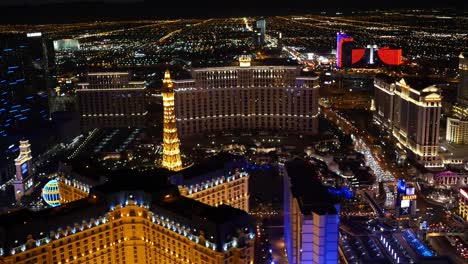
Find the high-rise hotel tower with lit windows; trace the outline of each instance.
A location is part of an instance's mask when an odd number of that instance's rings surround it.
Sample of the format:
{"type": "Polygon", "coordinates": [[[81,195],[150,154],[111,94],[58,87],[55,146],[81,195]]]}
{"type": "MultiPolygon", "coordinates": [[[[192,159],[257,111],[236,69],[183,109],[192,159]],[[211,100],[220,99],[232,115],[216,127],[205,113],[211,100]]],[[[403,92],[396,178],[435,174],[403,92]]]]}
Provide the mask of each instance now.
{"type": "Polygon", "coordinates": [[[97,73],[87,73],[87,82],[79,83],[79,87],[76,91],[78,104],[80,112],[81,128],[86,131],[96,128],[142,127],[145,126],[147,112],[146,105],[146,89],[144,81],[130,81],[130,74],[127,72],[101,72],[97,73]]]}
{"type": "Polygon", "coordinates": [[[442,99],[440,93],[440,89],[430,84],[419,78],[394,78],[384,75],[377,75],[374,82],[375,90],[375,104],[374,121],[390,132],[405,149],[409,150],[409,156],[417,162],[426,167],[443,167],[442,161],[438,154],[440,119],[441,115],[442,99]]]}
{"type": "Polygon", "coordinates": [[[464,187],[463,187],[459,189],[459,203],[458,212],[461,217],[466,221],[468,221],[468,188],[464,187]]]}
{"type": "Polygon", "coordinates": [[[468,144],[468,53],[461,53],[459,57],[459,66],[460,82],[458,87],[457,98],[457,103],[453,107],[451,116],[447,118],[446,137],[446,141],[457,144],[468,144]]]}
{"type": "Polygon", "coordinates": [[[88,197],[57,207],[36,212],[24,209],[6,214],[0,216],[0,263],[13,264],[57,264],[74,263],[87,264],[132,263],[137,264],[164,263],[223,264],[228,263],[253,264],[253,227],[247,212],[225,205],[214,207],[180,195],[177,186],[167,184],[166,177],[161,177],[160,172],[140,174],[130,171],[120,171],[108,176],[108,181],[101,185],[93,187],[88,197]]]}
{"type": "Polygon", "coordinates": [[[316,134],[318,127],[318,115],[319,77],[303,72],[297,65],[291,66],[285,66],[283,61],[278,62],[262,61],[260,65],[254,65],[256,61],[251,61],[249,57],[241,56],[239,62],[239,66],[200,68],[193,68],[191,74],[193,79],[174,80],[175,94],[175,103],[178,133],[181,138],[202,134],[208,132],[234,130],[257,130],[286,131],[304,134],[316,134]]]}

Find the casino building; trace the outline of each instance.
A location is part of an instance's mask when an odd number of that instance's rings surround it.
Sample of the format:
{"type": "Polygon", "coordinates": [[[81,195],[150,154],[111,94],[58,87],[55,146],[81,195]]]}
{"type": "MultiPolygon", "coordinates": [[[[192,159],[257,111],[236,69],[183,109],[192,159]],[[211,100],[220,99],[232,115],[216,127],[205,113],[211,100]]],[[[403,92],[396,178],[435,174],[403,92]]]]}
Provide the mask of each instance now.
{"type": "Polygon", "coordinates": [[[466,188],[460,188],[459,193],[459,208],[458,212],[461,217],[466,221],[468,221],[468,188],[464,187],[466,188]]]}
{"type": "Polygon", "coordinates": [[[58,207],[35,212],[24,209],[6,214],[0,216],[0,263],[13,264],[23,264],[30,263],[45,264],[84,263],[88,264],[129,263],[198,263],[202,264],[215,263],[221,264],[230,263],[253,264],[253,227],[247,212],[225,205],[214,207],[180,195],[178,187],[167,183],[166,178],[168,171],[163,170],[158,172],[141,174],[133,171],[124,171],[109,173],[107,182],[92,188],[88,197],[58,207]]]}
{"type": "Polygon", "coordinates": [[[246,170],[247,163],[246,160],[240,157],[228,154],[220,154],[200,164],[195,165],[179,173],[172,176],[170,181],[177,186],[181,194],[192,199],[205,203],[212,206],[218,206],[224,204],[249,212],[249,175],[246,170]]]}
{"type": "Polygon", "coordinates": [[[457,96],[457,103],[453,107],[451,116],[447,118],[446,135],[446,141],[457,144],[468,144],[468,53],[461,53],[459,57],[459,66],[460,82],[458,87],[457,96]]]}
{"type": "Polygon", "coordinates": [[[386,75],[378,74],[375,78],[374,84],[375,88],[375,101],[374,122],[391,133],[394,137],[408,152],[409,157],[425,167],[443,167],[442,161],[438,154],[439,140],[439,134],[442,100],[440,89],[423,79],[407,77],[403,78],[394,78],[386,75]]]}
{"type": "Polygon", "coordinates": [[[98,72],[94,73],[88,73],[86,77],[86,82],[78,83],[79,87],[76,91],[77,101],[79,107],[81,128],[84,132],[96,128],[120,128],[135,127],[140,128],[145,126],[147,112],[146,107],[146,89],[144,81],[131,81],[131,75],[127,72],[98,72]]]}
{"type": "Polygon", "coordinates": [[[193,68],[191,72],[192,79],[173,80],[175,91],[175,104],[178,135],[182,138],[215,131],[238,130],[259,130],[286,131],[307,134],[317,134],[318,122],[318,113],[319,80],[318,76],[306,76],[299,66],[286,66],[280,63],[270,63],[276,65],[270,65],[262,60],[262,65],[256,65],[248,57],[242,56],[239,60],[239,66],[200,68],[193,68]]]}
{"type": "MultiPolygon", "coordinates": [[[[226,153],[222,153],[206,159],[202,162],[190,167],[177,172],[170,173],[169,178],[171,183],[177,186],[181,195],[212,206],[227,205],[249,212],[249,175],[246,169],[247,161],[242,157],[226,153]]],[[[59,187],[60,201],[63,204],[84,198],[88,196],[92,187],[102,184],[108,179],[102,176],[102,172],[98,172],[95,167],[89,165],[85,167],[79,164],[90,164],[86,161],[78,160],[73,160],[61,164],[59,168],[59,176],[57,179],[59,187]]]]}

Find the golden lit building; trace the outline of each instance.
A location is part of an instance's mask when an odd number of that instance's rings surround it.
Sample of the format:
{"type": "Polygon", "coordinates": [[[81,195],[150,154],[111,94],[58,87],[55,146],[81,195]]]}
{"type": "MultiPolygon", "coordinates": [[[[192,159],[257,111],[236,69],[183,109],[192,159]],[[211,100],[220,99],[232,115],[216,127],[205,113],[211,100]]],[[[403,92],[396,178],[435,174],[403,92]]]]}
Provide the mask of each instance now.
{"type": "Polygon", "coordinates": [[[256,66],[256,62],[241,56],[238,66],[199,68],[193,68],[191,72],[192,79],[174,80],[177,124],[178,131],[181,138],[199,135],[209,132],[236,130],[255,130],[286,131],[295,133],[310,134],[317,134],[319,109],[318,101],[319,95],[319,77],[309,72],[304,72],[298,65],[285,65],[287,61],[263,61],[256,66]]]}
{"type": "Polygon", "coordinates": [[[178,186],[180,193],[185,196],[212,206],[227,205],[249,212],[249,175],[246,170],[247,162],[241,157],[225,153],[222,153],[207,160],[184,170],[177,174],[171,176],[171,182],[178,186]]]}
{"type": "Polygon", "coordinates": [[[147,113],[146,104],[146,89],[144,81],[130,81],[130,74],[127,72],[101,72],[97,73],[88,73],[86,77],[86,81],[78,84],[79,88],[75,90],[80,113],[80,121],[82,129],[87,131],[96,128],[112,128],[145,127],[147,113]]]}
{"type": "MultiPolygon", "coordinates": [[[[467,114],[460,118],[456,116],[450,117],[447,118],[446,139],[448,142],[458,144],[468,144],[468,108],[464,110],[467,114]]],[[[456,107],[454,107],[455,111],[456,107]]]]}
{"type": "Polygon", "coordinates": [[[459,214],[467,223],[468,221],[468,188],[464,187],[466,188],[460,188],[459,193],[459,214]]]}
{"type": "Polygon", "coordinates": [[[438,152],[439,144],[439,134],[442,100],[440,89],[432,85],[423,79],[407,77],[399,79],[382,74],[378,74],[375,78],[374,84],[375,88],[375,104],[374,121],[381,127],[389,130],[398,141],[402,145],[409,151],[408,156],[425,167],[444,167],[438,152]]]}
{"type": "Polygon", "coordinates": [[[402,145],[410,151],[410,155],[419,163],[427,167],[443,167],[442,161],[438,153],[439,143],[439,134],[442,100],[440,89],[418,78],[403,78],[395,83],[395,92],[393,122],[393,135],[402,145]]]}
{"type": "Polygon", "coordinates": [[[176,124],[174,96],[174,86],[170,76],[170,72],[166,70],[163,81],[162,93],[163,97],[163,105],[164,109],[163,120],[163,157],[162,166],[167,169],[173,171],[178,171],[182,169],[182,162],[180,154],[179,141],[176,124]]]}
{"type": "Polygon", "coordinates": [[[69,179],[63,176],[62,176],[58,178],[58,182],[60,197],[60,203],[62,204],[67,203],[84,198],[88,197],[89,196],[90,188],[91,186],[84,183],[78,180],[74,179],[69,179]]]}
{"type": "Polygon", "coordinates": [[[56,179],[58,183],[60,196],[60,203],[62,204],[88,197],[91,189],[95,186],[102,184],[107,181],[106,177],[102,176],[102,172],[93,165],[89,160],[76,158],[78,159],[72,159],[60,162],[58,170],[58,176],[56,179]]]}
{"type": "Polygon", "coordinates": [[[248,213],[225,205],[213,207],[180,195],[176,187],[163,182],[163,178],[156,175],[130,175],[126,172],[118,175],[112,175],[106,183],[93,188],[89,197],[54,208],[36,212],[22,210],[0,216],[0,263],[11,264],[24,264],[28,263],[43,264],[110,264],[148,264],[152,263],[165,264],[187,263],[202,264],[223,264],[228,263],[253,264],[253,230],[248,213]]]}

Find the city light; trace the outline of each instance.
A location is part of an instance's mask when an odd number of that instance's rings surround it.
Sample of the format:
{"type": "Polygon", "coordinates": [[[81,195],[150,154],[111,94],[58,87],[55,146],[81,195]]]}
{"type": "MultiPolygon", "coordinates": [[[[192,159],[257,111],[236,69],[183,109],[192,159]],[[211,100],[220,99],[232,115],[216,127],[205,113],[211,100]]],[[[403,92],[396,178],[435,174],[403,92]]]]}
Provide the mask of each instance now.
{"type": "Polygon", "coordinates": [[[316,9],[329,3],[302,3],[294,9],[285,1],[283,13],[250,4],[233,9],[218,5],[193,10],[181,4],[176,8],[163,8],[157,3],[53,3],[43,6],[40,0],[35,5],[1,4],[0,71],[0,263],[151,263],[275,264],[298,263],[414,263],[450,259],[461,263],[468,258],[468,247],[463,235],[468,221],[468,81],[468,55],[466,49],[466,12],[457,7],[441,8],[427,2],[424,8],[389,8],[375,1],[375,9],[316,9]]]}

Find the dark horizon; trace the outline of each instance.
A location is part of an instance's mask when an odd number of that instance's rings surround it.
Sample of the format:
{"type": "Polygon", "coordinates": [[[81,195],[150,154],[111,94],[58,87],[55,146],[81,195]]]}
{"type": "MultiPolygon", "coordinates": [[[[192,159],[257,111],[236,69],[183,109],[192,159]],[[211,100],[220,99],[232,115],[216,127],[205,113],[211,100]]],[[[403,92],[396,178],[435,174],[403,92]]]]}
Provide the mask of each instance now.
{"type": "MultiPolygon", "coordinates": [[[[0,17],[0,24],[40,24],[86,22],[101,21],[115,21],[130,20],[184,18],[228,17],[247,16],[298,15],[317,12],[329,12],[328,14],[335,12],[343,12],[360,11],[380,9],[391,10],[424,9],[429,10],[435,8],[447,9],[451,13],[463,14],[467,12],[467,5],[461,1],[440,1],[436,0],[426,1],[426,6],[422,7],[417,4],[406,1],[373,1],[365,0],[351,2],[333,1],[334,5],[330,6],[329,2],[307,3],[298,0],[288,1],[288,7],[280,6],[276,3],[255,2],[237,1],[228,5],[224,3],[218,4],[212,0],[197,1],[197,7],[189,7],[182,3],[167,2],[159,3],[148,1],[143,2],[135,0],[137,2],[111,2],[93,1],[62,3],[42,3],[38,2],[2,7],[4,15],[0,17]]],[[[0,5],[8,5],[7,2],[0,5]]]]}

